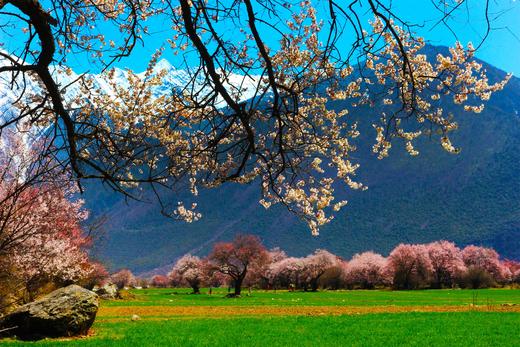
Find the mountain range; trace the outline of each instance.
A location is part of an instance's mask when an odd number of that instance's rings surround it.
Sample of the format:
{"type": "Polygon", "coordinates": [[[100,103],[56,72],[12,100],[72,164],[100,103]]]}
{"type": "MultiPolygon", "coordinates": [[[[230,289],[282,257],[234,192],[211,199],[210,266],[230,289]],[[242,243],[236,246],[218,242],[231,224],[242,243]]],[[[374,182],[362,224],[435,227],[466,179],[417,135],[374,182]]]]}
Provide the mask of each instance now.
{"type": "MultiPolygon", "coordinates": [[[[358,252],[373,250],[385,255],[400,242],[427,242],[441,239],[454,240],[460,247],[471,243],[493,247],[505,258],[520,259],[520,79],[513,77],[503,91],[494,94],[481,114],[475,115],[449,105],[445,107],[457,115],[459,128],[450,138],[463,151],[456,155],[444,152],[436,139],[422,138],[417,145],[421,155],[412,158],[396,145],[388,158],[379,161],[370,151],[376,133],[363,119],[371,110],[363,110],[351,116],[366,124],[357,143],[358,150],[353,159],[361,165],[358,171],[358,179],[370,188],[366,191],[339,191],[339,198],[346,198],[349,202],[329,225],[322,228],[319,236],[314,237],[303,223],[281,206],[274,206],[267,210],[259,205],[260,192],[257,184],[244,185],[228,184],[214,190],[202,190],[197,201],[203,216],[201,220],[190,224],[171,220],[161,214],[158,204],[144,195],[144,201],[129,201],[105,188],[98,182],[88,182],[84,198],[92,219],[107,217],[101,235],[96,240],[92,254],[106,263],[110,269],[129,268],[135,272],[146,274],[167,272],[172,263],[185,253],[206,255],[214,242],[231,239],[236,233],[253,233],[259,236],[267,247],[280,247],[295,256],[305,255],[320,247],[347,258],[358,252]]],[[[161,61],[158,68],[168,70],[168,81],[161,93],[186,82],[187,74],[175,69],[165,61],[161,61]]],[[[496,80],[506,76],[502,71],[485,63],[489,76],[496,80]]],[[[0,105],[5,105],[11,92],[0,84],[0,105]]],[[[180,200],[177,192],[170,192],[168,196],[172,201],[180,200]]],[[[338,102],[333,107],[340,109],[345,106],[338,102]]],[[[123,80],[125,71],[119,70],[123,80]]]]}

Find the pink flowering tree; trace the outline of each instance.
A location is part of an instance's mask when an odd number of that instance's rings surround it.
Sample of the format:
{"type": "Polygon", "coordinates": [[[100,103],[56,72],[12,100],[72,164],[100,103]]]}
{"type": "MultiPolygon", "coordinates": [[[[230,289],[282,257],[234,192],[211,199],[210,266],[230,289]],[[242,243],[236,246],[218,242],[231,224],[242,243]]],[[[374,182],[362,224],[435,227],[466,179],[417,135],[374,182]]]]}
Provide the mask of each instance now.
{"type": "Polygon", "coordinates": [[[370,251],[354,255],[352,259],[346,264],[344,271],[344,277],[346,284],[350,287],[357,286],[364,289],[372,289],[377,286],[388,284],[390,282],[386,270],[387,260],[379,254],[370,251]]]}
{"type": "Polygon", "coordinates": [[[284,251],[278,247],[276,247],[268,251],[269,260],[270,264],[273,263],[275,263],[283,260],[287,258],[288,257],[285,251],[284,251]]]}
{"type": "Polygon", "coordinates": [[[321,249],[317,250],[312,254],[303,259],[303,265],[302,278],[303,282],[304,290],[308,289],[309,286],[312,291],[317,291],[319,285],[319,281],[321,277],[328,270],[338,265],[339,264],[339,260],[337,256],[331,253],[326,250],[321,249]]]}
{"type": "Polygon", "coordinates": [[[178,272],[176,272],[170,271],[167,275],[169,281],[169,285],[175,288],[179,288],[187,285],[187,284],[178,272]]]}
{"type": "Polygon", "coordinates": [[[151,280],[151,284],[153,287],[160,288],[164,288],[168,287],[170,283],[170,279],[166,276],[162,275],[154,275],[151,280]]]}
{"type": "Polygon", "coordinates": [[[105,284],[109,280],[110,274],[102,263],[98,262],[90,262],[90,268],[91,270],[87,277],[81,280],[81,285],[88,289],[93,289],[95,285],[100,286],[105,284]]]}
{"type": "Polygon", "coordinates": [[[119,290],[126,287],[130,287],[135,285],[137,280],[136,279],[134,275],[130,270],[126,269],[123,269],[111,275],[110,278],[111,282],[117,286],[119,290]]]}
{"type": "Polygon", "coordinates": [[[303,258],[289,257],[270,264],[266,272],[266,276],[268,277],[270,282],[275,289],[279,286],[288,288],[289,289],[299,287],[303,275],[304,263],[303,258]]]}
{"type": "Polygon", "coordinates": [[[57,169],[57,164],[49,159],[43,161],[37,158],[38,147],[45,145],[45,139],[31,142],[29,135],[25,137],[18,133],[7,131],[0,137],[0,276],[20,287],[15,290],[25,292],[24,300],[31,300],[46,283],[58,286],[78,282],[86,278],[93,270],[88,257],[87,250],[90,245],[90,239],[84,235],[82,224],[89,214],[83,207],[83,201],[75,198],[77,188],[64,173],[57,169]]]}
{"type": "Polygon", "coordinates": [[[254,272],[247,276],[246,277],[244,285],[248,286],[250,289],[252,285],[257,285],[262,288],[270,289],[274,287],[273,279],[272,279],[270,271],[271,265],[279,262],[287,258],[287,254],[283,250],[278,247],[268,250],[268,258],[266,262],[262,266],[254,268],[254,272]]]}
{"type": "Polygon", "coordinates": [[[237,235],[232,242],[223,242],[215,244],[213,249],[208,257],[208,261],[213,270],[226,275],[233,281],[234,289],[234,296],[239,296],[245,279],[248,274],[255,274],[259,272],[259,269],[263,269],[269,261],[269,254],[258,237],[251,235],[237,235]]]}
{"type": "Polygon", "coordinates": [[[387,270],[392,279],[393,286],[397,289],[416,289],[427,284],[432,274],[433,270],[432,264],[429,256],[427,247],[424,245],[420,245],[400,244],[391,252],[388,258],[387,270]]]}
{"type": "Polygon", "coordinates": [[[509,270],[511,281],[515,283],[519,283],[520,285],[520,262],[511,260],[505,260],[502,264],[503,266],[509,270]]]}
{"type": "Polygon", "coordinates": [[[200,288],[205,282],[207,278],[206,266],[203,261],[199,257],[188,254],[182,257],[178,260],[169,274],[170,279],[179,279],[183,283],[189,285],[192,289],[194,294],[200,294],[200,288]]]}
{"type": "Polygon", "coordinates": [[[320,277],[319,284],[322,288],[328,288],[326,289],[336,290],[345,287],[345,279],[344,275],[348,262],[338,257],[338,261],[336,265],[326,270],[326,272],[320,277]]]}
{"type": "Polygon", "coordinates": [[[466,266],[474,271],[483,271],[491,276],[494,281],[499,282],[505,279],[504,267],[501,264],[498,253],[494,249],[472,245],[469,245],[462,250],[462,257],[466,266]]]}
{"type": "Polygon", "coordinates": [[[463,260],[461,250],[453,242],[443,241],[437,241],[426,245],[433,270],[432,275],[432,284],[433,288],[451,287],[455,284],[456,279],[460,277],[466,270],[466,266],[463,260]]]}
{"type": "Polygon", "coordinates": [[[207,275],[207,283],[209,287],[210,294],[212,293],[212,289],[224,286],[228,286],[228,289],[230,284],[230,280],[229,276],[217,271],[214,271],[213,267],[207,262],[205,262],[205,272],[207,275]]]}

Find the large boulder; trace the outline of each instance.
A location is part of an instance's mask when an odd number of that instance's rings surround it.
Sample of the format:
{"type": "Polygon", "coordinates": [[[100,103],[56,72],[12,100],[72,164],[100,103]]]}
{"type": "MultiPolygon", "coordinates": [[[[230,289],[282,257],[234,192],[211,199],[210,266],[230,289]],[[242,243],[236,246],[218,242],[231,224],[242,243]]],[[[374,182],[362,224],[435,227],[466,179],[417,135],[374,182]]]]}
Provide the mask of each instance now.
{"type": "Polygon", "coordinates": [[[76,285],[72,285],[57,290],[31,303],[21,306],[11,313],[0,319],[0,331],[5,330],[3,335],[15,336],[21,339],[28,340],[40,339],[47,337],[65,337],[86,334],[93,323],[99,306],[98,296],[93,292],[76,285]]]}
{"type": "Polygon", "coordinates": [[[118,295],[118,289],[116,285],[108,283],[100,287],[95,288],[92,290],[102,298],[107,300],[116,299],[118,295]]]}

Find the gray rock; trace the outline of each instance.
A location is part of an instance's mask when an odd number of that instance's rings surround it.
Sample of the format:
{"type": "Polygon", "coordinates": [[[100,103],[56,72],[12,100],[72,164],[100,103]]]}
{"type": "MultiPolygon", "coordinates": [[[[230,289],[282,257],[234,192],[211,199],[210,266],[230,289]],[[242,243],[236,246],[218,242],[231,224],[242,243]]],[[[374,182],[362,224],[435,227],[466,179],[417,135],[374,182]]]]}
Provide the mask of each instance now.
{"type": "Polygon", "coordinates": [[[0,319],[0,330],[7,329],[3,335],[14,336],[24,340],[30,340],[39,339],[47,337],[66,337],[86,334],[93,323],[99,306],[99,302],[98,297],[95,293],[76,285],[72,285],[57,290],[31,303],[22,306],[0,319]]]}
{"type": "Polygon", "coordinates": [[[99,287],[92,290],[102,298],[107,300],[116,299],[118,294],[118,289],[116,285],[107,283],[101,287],[99,287]]]}

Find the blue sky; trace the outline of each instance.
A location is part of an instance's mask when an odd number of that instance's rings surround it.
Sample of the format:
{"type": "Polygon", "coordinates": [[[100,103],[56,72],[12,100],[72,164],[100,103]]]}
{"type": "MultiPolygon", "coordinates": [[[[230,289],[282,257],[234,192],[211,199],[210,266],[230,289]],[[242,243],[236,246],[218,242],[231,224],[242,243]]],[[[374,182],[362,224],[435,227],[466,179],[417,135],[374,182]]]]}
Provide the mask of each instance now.
{"type": "MultiPolygon", "coordinates": [[[[488,37],[477,53],[477,57],[490,63],[508,72],[513,72],[516,76],[520,76],[520,1],[510,0],[491,0],[490,5],[490,16],[493,20],[491,24],[491,31],[488,37]]],[[[405,17],[415,21],[425,23],[424,28],[418,28],[418,33],[427,39],[433,44],[442,45],[452,45],[455,41],[453,35],[443,26],[439,25],[432,29],[437,20],[432,21],[431,18],[438,18],[437,14],[432,17],[432,6],[430,0],[420,0],[395,1],[394,5],[405,17]]],[[[458,36],[459,40],[463,43],[470,41],[476,44],[480,42],[486,31],[486,24],[483,8],[485,1],[481,0],[472,1],[468,1],[469,11],[462,11],[451,23],[458,36]],[[469,12],[470,18],[466,17],[469,12]]]]}
{"type": "MultiPolygon", "coordinates": [[[[520,77],[520,0],[491,0],[490,5],[490,16],[493,20],[489,36],[477,53],[477,57],[515,75],[520,77]]],[[[439,18],[439,14],[434,8],[430,0],[402,0],[393,2],[393,7],[405,21],[421,24],[421,27],[416,27],[417,33],[427,39],[431,44],[442,45],[453,45],[456,39],[444,25],[435,25],[439,18]]],[[[476,44],[481,41],[486,29],[483,7],[485,0],[467,0],[466,5],[450,23],[462,43],[472,42],[476,44]]],[[[168,25],[163,18],[157,18],[149,25],[150,35],[145,38],[145,44],[137,46],[131,57],[123,59],[115,65],[119,67],[127,67],[137,71],[144,70],[151,55],[156,49],[162,46],[172,33],[168,25]]],[[[80,72],[88,71],[95,72],[98,68],[89,64],[85,56],[69,56],[68,63],[75,71],[80,72]]],[[[0,40],[5,44],[4,48],[8,49],[21,41],[16,33],[10,37],[4,33],[0,33],[0,40]]],[[[175,57],[170,49],[166,49],[163,56],[175,65],[179,62],[179,57],[175,57]]],[[[325,9],[326,4],[315,0],[313,3],[319,8],[325,9]]],[[[195,58],[193,64],[198,62],[195,58]]],[[[346,43],[349,37],[345,37],[346,43]]],[[[367,9],[359,9],[363,11],[367,9]]]]}

